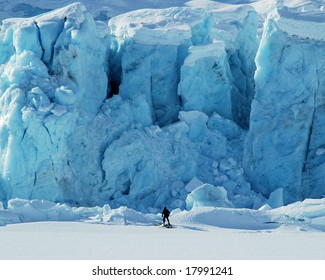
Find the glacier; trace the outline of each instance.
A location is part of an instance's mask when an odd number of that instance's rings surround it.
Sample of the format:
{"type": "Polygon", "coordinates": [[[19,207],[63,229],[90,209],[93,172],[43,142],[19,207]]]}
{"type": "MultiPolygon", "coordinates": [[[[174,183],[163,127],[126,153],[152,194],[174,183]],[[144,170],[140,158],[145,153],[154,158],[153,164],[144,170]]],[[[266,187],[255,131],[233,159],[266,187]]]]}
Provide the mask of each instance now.
{"type": "Polygon", "coordinates": [[[324,196],[325,144],[322,137],[324,80],[324,37],[312,28],[323,28],[322,4],[310,4],[298,1],[275,1],[267,11],[262,38],[258,38],[262,16],[250,5],[242,5],[244,1],[230,5],[213,2],[207,7],[184,5],[180,2],[178,8],[168,1],[163,8],[137,10],[112,16],[93,16],[81,2],[28,18],[4,19],[0,31],[0,198],[6,208],[11,199],[41,199],[77,206],[103,206],[108,204],[113,208],[124,206],[144,212],[156,212],[166,205],[173,209],[190,209],[196,206],[212,206],[258,208],[267,203],[273,208],[307,198],[320,198],[324,196]]]}

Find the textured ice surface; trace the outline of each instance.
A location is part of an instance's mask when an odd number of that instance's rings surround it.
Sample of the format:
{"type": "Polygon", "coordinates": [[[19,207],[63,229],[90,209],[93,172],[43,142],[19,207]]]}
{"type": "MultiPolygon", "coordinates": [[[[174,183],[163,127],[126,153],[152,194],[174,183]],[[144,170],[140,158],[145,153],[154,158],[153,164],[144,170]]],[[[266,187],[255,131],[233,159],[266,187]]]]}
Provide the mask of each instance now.
{"type": "Polygon", "coordinates": [[[250,8],[242,8],[226,11],[222,13],[212,10],[188,8],[173,8],[161,10],[142,10],[121,15],[110,20],[109,24],[112,34],[113,58],[112,81],[116,84],[120,84],[119,94],[130,100],[135,120],[145,125],[156,123],[160,125],[165,125],[175,121],[181,108],[185,110],[198,110],[210,115],[215,112],[226,118],[231,119],[241,126],[247,127],[251,101],[254,94],[254,77],[255,65],[254,60],[258,43],[256,38],[257,20],[257,14],[250,8]]]}
{"type": "MultiPolygon", "coordinates": [[[[32,18],[5,19],[0,31],[0,198],[5,204],[12,198],[41,199],[78,205],[104,205],[108,203],[113,207],[126,206],[143,211],[156,211],[164,206],[185,209],[188,195],[205,184],[222,187],[226,192],[225,201],[229,200],[235,207],[258,208],[267,201],[275,207],[304,198],[324,196],[324,130],[323,97],[325,89],[324,74],[324,42],[320,32],[314,31],[323,29],[323,5],[319,2],[311,3],[298,0],[273,2],[264,7],[266,1],[258,1],[251,4],[268,16],[260,46],[258,46],[258,15],[251,6],[241,5],[251,1],[232,1],[228,4],[209,1],[191,1],[186,7],[172,7],[172,1],[164,1],[164,9],[148,9],[135,11],[112,18],[107,25],[102,24],[115,12],[104,9],[100,15],[91,3],[89,12],[79,3],[32,18]],[[95,22],[90,13],[96,17],[101,23],[95,22]]],[[[112,1],[112,8],[120,7],[119,13],[135,7],[153,7],[156,3],[140,1],[127,8],[126,2],[120,3],[112,1]]],[[[27,16],[40,13],[29,1],[27,6],[17,6],[17,15],[27,16]]],[[[10,10],[16,3],[5,3],[4,12],[10,10]]]]}
{"type": "Polygon", "coordinates": [[[244,132],[231,120],[222,122],[230,130],[235,128],[236,133],[228,137],[227,129],[218,127],[215,115],[209,116],[200,111],[181,111],[181,101],[178,94],[179,71],[193,39],[197,44],[205,41],[209,30],[201,29],[208,17],[201,10],[177,8],[162,10],[149,10],[133,13],[113,19],[110,23],[110,31],[97,33],[96,25],[83,6],[78,3],[63,9],[29,19],[6,20],[1,31],[1,121],[1,152],[0,171],[2,176],[1,197],[3,201],[18,197],[26,199],[35,198],[80,205],[102,205],[109,203],[113,208],[123,205],[144,211],[170,205],[174,208],[185,208],[185,200],[188,194],[184,186],[194,178],[213,184],[223,185],[236,206],[254,207],[257,198],[244,177],[240,162],[242,141],[244,132]],[[222,160],[226,163],[229,157],[234,158],[236,163],[233,167],[224,168],[227,164],[218,166],[217,162],[222,160]],[[110,96],[109,82],[119,86],[118,95],[110,96]],[[153,24],[149,25],[150,14],[153,24]],[[178,33],[184,34],[179,40],[178,33]]]}
{"type": "MultiPolygon", "coordinates": [[[[255,190],[260,192],[267,196],[277,188],[283,188],[284,194],[284,202],[288,203],[308,197],[324,197],[324,154],[317,152],[324,147],[324,110],[325,74],[325,58],[324,53],[325,43],[321,40],[317,40],[303,36],[299,37],[288,34],[286,28],[279,24],[278,19],[271,16],[266,23],[264,32],[256,59],[257,69],[255,76],[256,88],[256,94],[252,106],[249,132],[246,141],[246,148],[244,158],[246,171],[255,190]]],[[[313,27],[321,28],[316,20],[313,27]]]]}
{"type": "Polygon", "coordinates": [[[74,186],[75,175],[70,165],[70,153],[74,145],[74,133],[93,119],[107,94],[107,74],[104,67],[107,63],[105,38],[99,38],[96,34],[96,28],[93,20],[82,5],[74,4],[68,7],[34,18],[5,20],[0,33],[1,42],[0,47],[1,58],[0,79],[0,92],[1,120],[0,124],[1,148],[0,172],[2,181],[1,186],[1,195],[4,200],[12,197],[35,198],[63,201],[76,200],[74,186]]]}
{"type": "Polygon", "coordinates": [[[283,198],[283,188],[278,188],[270,194],[269,198],[266,203],[272,208],[276,208],[280,207],[284,205],[283,198]]]}
{"type": "Polygon", "coordinates": [[[201,46],[192,46],[189,50],[189,55],[187,56],[181,69],[181,80],[179,84],[179,93],[182,98],[183,104],[185,110],[197,110],[211,114],[216,112],[228,119],[233,119],[232,110],[232,103],[231,99],[233,88],[233,80],[228,62],[224,44],[223,42],[222,42],[201,46]]]}
{"type": "Polygon", "coordinates": [[[323,32],[318,32],[325,29],[325,8],[324,1],[287,0],[282,1],[277,1],[276,7],[278,8],[274,12],[273,16],[277,22],[280,28],[290,35],[297,35],[301,38],[306,38],[318,40],[325,40],[325,36],[323,32]]]}

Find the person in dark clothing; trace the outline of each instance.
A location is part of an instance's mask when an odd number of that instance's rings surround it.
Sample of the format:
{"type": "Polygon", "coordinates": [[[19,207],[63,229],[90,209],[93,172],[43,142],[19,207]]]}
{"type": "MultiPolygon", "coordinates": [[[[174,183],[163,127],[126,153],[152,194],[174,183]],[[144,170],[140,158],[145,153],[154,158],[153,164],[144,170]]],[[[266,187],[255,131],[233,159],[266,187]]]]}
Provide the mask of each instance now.
{"type": "Polygon", "coordinates": [[[170,212],[165,206],[162,212],[163,221],[163,225],[165,225],[165,221],[167,220],[168,224],[169,227],[170,225],[169,217],[170,213],[170,212]]]}

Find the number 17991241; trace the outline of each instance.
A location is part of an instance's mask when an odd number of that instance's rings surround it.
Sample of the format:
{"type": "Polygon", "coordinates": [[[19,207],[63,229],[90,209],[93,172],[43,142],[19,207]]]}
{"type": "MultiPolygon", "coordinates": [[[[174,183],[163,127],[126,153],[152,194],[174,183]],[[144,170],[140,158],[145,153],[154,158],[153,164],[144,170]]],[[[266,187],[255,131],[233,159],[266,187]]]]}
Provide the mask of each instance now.
{"type": "Polygon", "coordinates": [[[199,267],[193,266],[191,267],[187,267],[186,270],[186,275],[202,275],[221,276],[233,276],[232,267],[199,267]]]}

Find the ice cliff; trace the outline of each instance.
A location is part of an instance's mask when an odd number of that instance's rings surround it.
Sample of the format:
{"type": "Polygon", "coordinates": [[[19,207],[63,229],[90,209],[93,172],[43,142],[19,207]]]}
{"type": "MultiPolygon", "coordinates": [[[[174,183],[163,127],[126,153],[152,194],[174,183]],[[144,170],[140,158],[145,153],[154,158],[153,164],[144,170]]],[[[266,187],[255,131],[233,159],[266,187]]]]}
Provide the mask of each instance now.
{"type": "Polygon", "coordinates": [[[84,7],[79,4],[74,4],[69,7],[33,18],[27,19],[9,19],[4,21],[1,29],[0,60],[1,124],[0,122],[1,148],[0,172],[1,176],[1,197],[5,200],[11,197],[29,197],[46,198],[52,200],[76,200],[75,179],[73,170],[70,165],[72,148],[75,138],[75,132],[92,120],[96,115],[107,94],[107,55],[106,39],[97,36],[95,24],[93,20],[86,12],[84,7]]]}
{"type": "Polygon", "coordinates": [[[130,100],[135,113],[140,104],[146,104],[146,109],[134,115],[135,119],[145,125],[156,123],[163,126],[176,121],[180,110],[197,110],[205,113],[210,116],[215,112],[234,121],[242,127],[247,127],[251,101],[254,95],[254,79],[255,65],[254,60],[258,44],[256,36],[257,22],[257,14],[250,8],[242,7],[222,13],[213,10],[186,8],[172,8],[160,10],[140,10],[112,18],[109,22],[113,44],[113,58],[112,81],[115,86],[119,84],[119,94],[130,100]]]}
{"type": "Polygon", "coordinates": [[[325,35],[318,31],[324,30],[324,6],[319,3],[306,3],[302,1],[279,1],[267,20],[265,24],[264,32],[256,59],[257,69],[255,76],[256,88],[256,94],[252,105],[250,127],[246,141],[244,160],[245,169],[253,188],[267,196],[277,188],[283,188],[285,204],[310,197],[323,197],[325,193],[324,182],[325,161],[324,144],[324,128],[325,60],[325,35]]]}
{"type": "Polygon", "coordinates": [[[305,10],[305,16],[290,2],[281,1],[269,14],[260,44],[258,37],[258,15],[251,6],[233,5],[224,9],[177,7],[162,9],[144,9],[113,17],[105,27],[94,20],[82,4],[78,3],[31,18],[4,19],[0,32],[0,199],[4,202],[17,197],[25,199],[44,199],[76,205],[110,205],[115,208],[123,205],[143,211],[155,211],[168,204],[172,208],[189,209],[198,205],[257,208],[269,199],[278,203],[282,197],[285,203],[308,197],[320,197],[324,195],[323,178],[325,144],[322,137],[324,80],[323,38],[316,32],[313,38],[310,26],[323,27],[322,15],[314,5],[305,10]],[[310,27],[299,28],[299,21],[303,26],[306,21],[310,27]]]}

